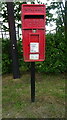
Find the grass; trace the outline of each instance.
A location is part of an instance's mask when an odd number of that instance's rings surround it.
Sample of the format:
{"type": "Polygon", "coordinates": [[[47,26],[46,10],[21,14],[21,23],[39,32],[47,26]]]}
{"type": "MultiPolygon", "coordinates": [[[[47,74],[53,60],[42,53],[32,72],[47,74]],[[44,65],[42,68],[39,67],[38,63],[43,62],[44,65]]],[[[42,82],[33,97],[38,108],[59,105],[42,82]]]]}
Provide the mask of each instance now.
{"type": "Polygon", "coordinates": [[[54,75],[48,74],[42,74],[36,73],[36,99],[34,103],[31,103],[30,88],[30,75],[29,73],[24,73],[20,79],[14,79],[13,80],[12,75],[4,75],[3,78],[3,85],[2,96],[3,94],[2,103],[3,104],[2,107],[3,107],[2,110],[3,110],[2,113],[3,118],[64,118],[65,116],[65,75],[63,74],[54,75]]]}

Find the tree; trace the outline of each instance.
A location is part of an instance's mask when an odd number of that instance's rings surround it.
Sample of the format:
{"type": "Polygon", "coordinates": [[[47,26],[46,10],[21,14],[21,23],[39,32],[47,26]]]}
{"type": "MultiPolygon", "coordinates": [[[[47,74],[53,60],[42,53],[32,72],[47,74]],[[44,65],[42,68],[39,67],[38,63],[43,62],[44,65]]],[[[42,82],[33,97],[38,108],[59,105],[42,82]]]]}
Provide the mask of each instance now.
{"type": "MultiPolygon", "coordinates": [[[[56,23],[56,29],[55,33],[52,34],[52,33],[47,34],[46,37],[46,45],[47,43],[46,48],[47,46],[46,51],[46,59],[45,61],[40,63],[36,63],[38,68],[38,70],[42,71],[43,72],[62,72],[66,71],[66,66],[65,53],[66,49],[64,48],[66,48],[64,36],[64,18],[63,18],[65,14],[64,11],[65,13],[64,9],[66,8],[63,7],[63,3],[61,3],[62,8],[60,7],[60,3],[56,3],[58,2],[54,3],[51,3],[50,6],[46,5],[46,20],[47,18],[46,22],[48,26],[48,24],[56,23]],[[52,12],[52,10],[55,10],[57,15],[57,16],[55,19],[52,12]]],[[[20,3],[22,2],[18,3],[20,2],[14,4],[14,10],[15,22],[19,22],[19,21],[21,22],[21,4],[24,2],[20,3]]],[[[19,53],[21,54],[19,60],[20,58],[20,66],[21,66],[27,70],[29,70],[29,67],[27,66],[31,66],[27,63],[24,63],[22,56],[21,49],[20,47],[19,53]]],[[[19,28],[21,27],[21,23],[20,23],[18,24],[19,28]]],[[[20,42],[19,40],[18,44],[20,42]]],[[[39,4],[41,4],[40,2],[39,4]]],[[[4,15],[4,12],[3,13],[4,15]]],[[[5,21],[5,18],[4,19],[5,21]]]]}
{"type": "Polygon", "coordinates": [[[19,70],[18,57],[17,45],[16,34],[15,26],[14,13],[14,9],[13,2],[7,2],[7,7],[8,19],[9,29],[10,37],[11,43],[10,41],[11,45],[10,47],[11,51],[12,63],[13,76],[15,79],[20,77],[19,70]]]}
{"type": "MultiPolygon", "coordinates": [[[[46,6],[46,23],[47,25],[51,23],[52,22],[54,22],[56,25],[56,32],[60,31],[58,30],[62,31],[60,30],[64,31],[64,15],[65,15],[64,11],[64,7],[63,2],[52,2],[49,7],[47,3],[46,6]],[[53,16],[53,13],[51,13],[51,9],[52,10],[56,11],[57,17],[58,18],[54,18],[53,16]]],[[[27,4],[27,2],[18,2],[14,3],[14,11],[15,21],[17,24],[18,29],[21,28],[21,4],[27,4]]],[[[7,22],[7,12],[5,8],[7,7],[5,6],[7,5],[3,4],[3,14],[2,14],[4,19],[3,22],[7,22]]],[[[43,3],[38,0],[36,1],[40,4],[41,4],[43,3]]],[[[32,5],[34,3],[36,2],[33,2],[33,0],[32,1],[30,0],[32,5]]],[[[7,29],[6,26],[3,26],[4,29],[7,29]]]]}

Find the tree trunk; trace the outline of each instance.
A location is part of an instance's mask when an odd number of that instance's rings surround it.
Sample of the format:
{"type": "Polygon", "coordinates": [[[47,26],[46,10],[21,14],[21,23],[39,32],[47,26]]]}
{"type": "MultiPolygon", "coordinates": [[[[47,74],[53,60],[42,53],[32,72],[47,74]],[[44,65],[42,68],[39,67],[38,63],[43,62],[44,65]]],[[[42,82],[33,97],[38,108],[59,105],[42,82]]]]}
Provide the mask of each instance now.
{"type": "Polygon", "coordinates": [[[8,17],[9,31],[11,43],[11,49],[12,63],[13,75],[14,79],[21,77],[20,76],[19,69],[18,56],[17,46],[16,33],[15,26],[14,13],[14,9],[13,2],[6,2],[7,6],[8,17]]]}

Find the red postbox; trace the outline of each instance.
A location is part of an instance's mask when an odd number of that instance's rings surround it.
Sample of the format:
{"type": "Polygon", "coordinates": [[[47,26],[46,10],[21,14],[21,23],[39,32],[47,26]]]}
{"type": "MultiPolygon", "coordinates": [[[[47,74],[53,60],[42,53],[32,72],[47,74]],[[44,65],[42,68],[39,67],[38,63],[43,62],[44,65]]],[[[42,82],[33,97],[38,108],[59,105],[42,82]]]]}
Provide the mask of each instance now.
{"type": "Polygon", "coordinates": [[[29,62],[40,61],[44,61],[45,59],[45,22],[46,10],[45,5],[31,4],[23,4],[22,7],[22,17],[21,15],[22,19],[22,29],[23,41],[22,39],[23,43],[23,51],[24,61],[29,62]]]}

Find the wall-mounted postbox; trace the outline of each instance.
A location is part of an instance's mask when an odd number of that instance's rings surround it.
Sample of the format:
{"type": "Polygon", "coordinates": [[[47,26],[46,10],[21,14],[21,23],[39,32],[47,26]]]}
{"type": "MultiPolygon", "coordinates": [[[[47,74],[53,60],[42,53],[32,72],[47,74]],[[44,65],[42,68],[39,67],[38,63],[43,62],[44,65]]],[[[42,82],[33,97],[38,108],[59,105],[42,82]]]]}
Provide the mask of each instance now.
{"type": "Polygon", "coordinates": [[[36,4],[38,5],[34,4],[23,4],[22,7],[22,17],[21,15],[22,19],[22,29],[23,41],[22,39],[23,43],[23,49],[24,61],[30,62],[31,60],[31,62],[38,61],[44,61],[45,59],[45,18],[46,14],[45,5],[40,4],[42,5],[40,5],[36,4]]]}

